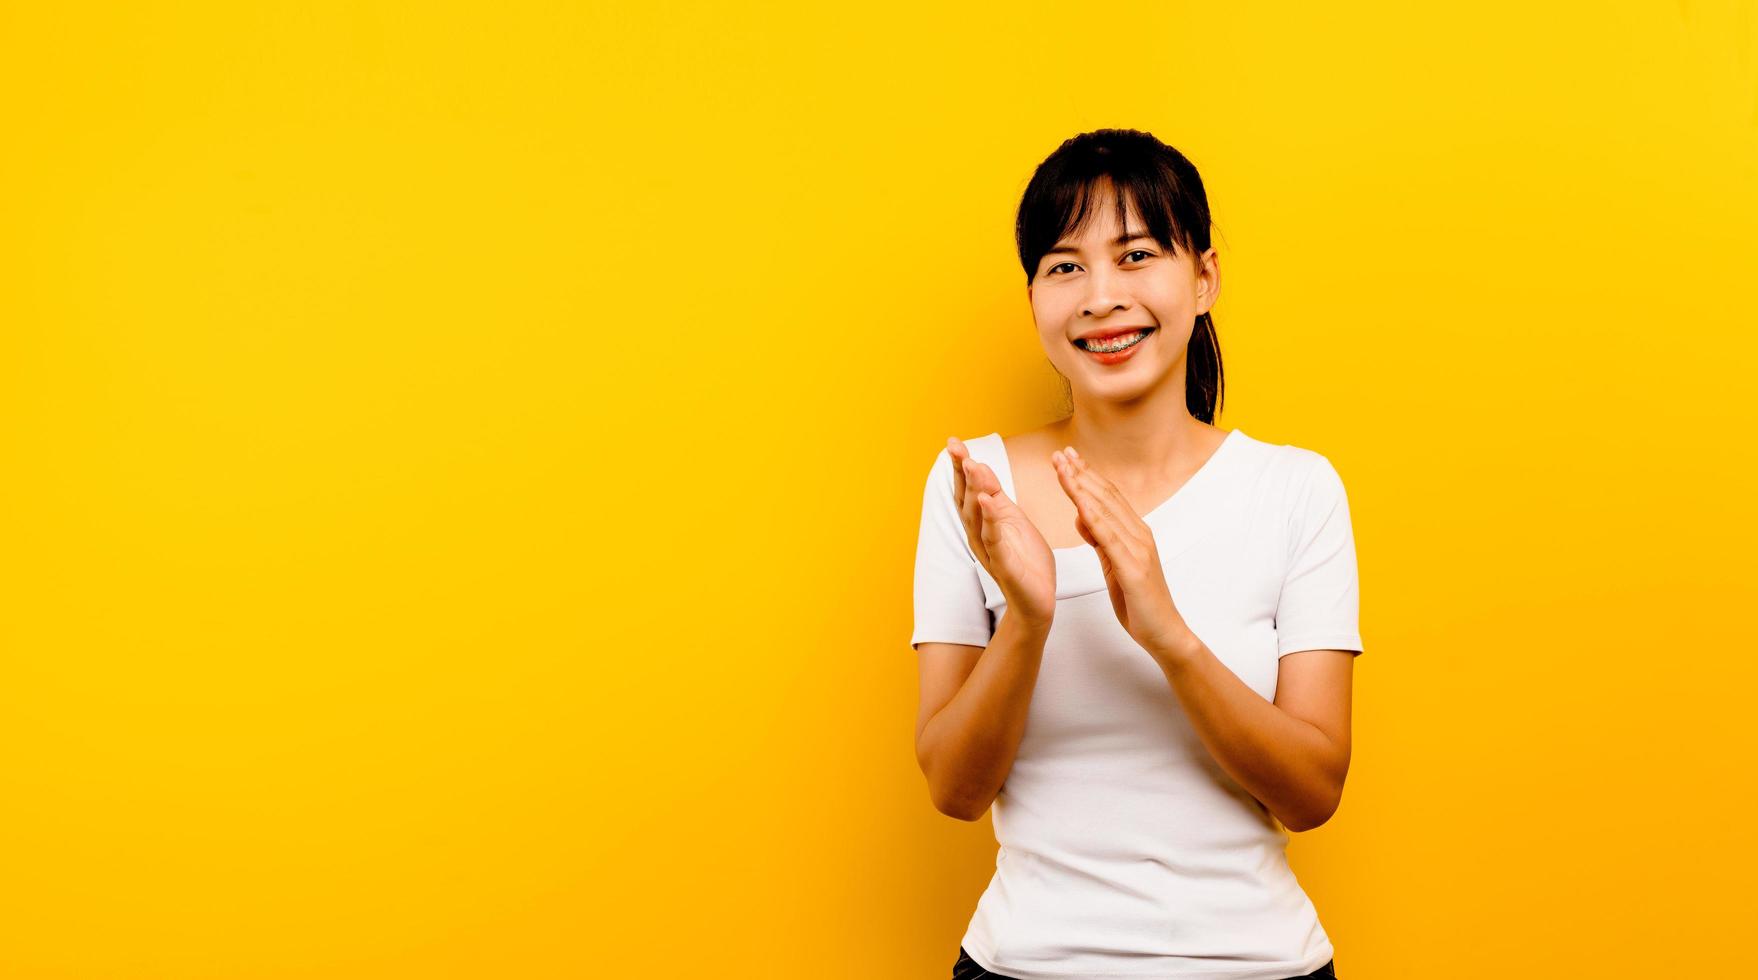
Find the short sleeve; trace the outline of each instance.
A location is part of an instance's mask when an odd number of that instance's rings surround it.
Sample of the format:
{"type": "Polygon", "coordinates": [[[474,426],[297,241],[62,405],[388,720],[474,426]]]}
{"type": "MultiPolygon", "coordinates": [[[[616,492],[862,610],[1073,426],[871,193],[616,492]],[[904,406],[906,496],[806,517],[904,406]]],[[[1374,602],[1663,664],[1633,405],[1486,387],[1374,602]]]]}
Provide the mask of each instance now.
{"type": "Polygon", "coordinates": [[[1332,649],[1361,652],[1363,646],[1359,630],[1359,588],[1357,562],[1348,501],[1342,480],[1329,460],[1314,453],[1317,458],[1304,491],[1298,492],[1290,523],[1290,558],[1277,605],[1276,622],[1278,657],[1301,650],[1332,649]]]}
{"type": "Polygon", "coordinates": [[[924,489],[914,572],[914,626],[910,647],[925,642],[945,642],[986,647],[993,637],[993,623],[979,575],[979,563],[972,552],[954,500],[955,486],[950,451],[942,449],[929,471],[924,489]]]}

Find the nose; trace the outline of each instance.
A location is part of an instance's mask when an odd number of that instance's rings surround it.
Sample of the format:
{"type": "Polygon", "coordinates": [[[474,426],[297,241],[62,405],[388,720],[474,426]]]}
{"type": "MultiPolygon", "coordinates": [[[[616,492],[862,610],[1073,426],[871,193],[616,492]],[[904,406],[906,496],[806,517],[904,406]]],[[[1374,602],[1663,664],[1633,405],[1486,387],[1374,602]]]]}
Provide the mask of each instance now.
{"type": "Polygon", "coordinates": [[[1112,270],[1102,268],[1087,275],[1087,290],[1082,302],[1082,315],[1090,317],[1107,315],[1117,309],[1129,308],[1128,298],[1121,286],[1120,277],[1112,270]]]}

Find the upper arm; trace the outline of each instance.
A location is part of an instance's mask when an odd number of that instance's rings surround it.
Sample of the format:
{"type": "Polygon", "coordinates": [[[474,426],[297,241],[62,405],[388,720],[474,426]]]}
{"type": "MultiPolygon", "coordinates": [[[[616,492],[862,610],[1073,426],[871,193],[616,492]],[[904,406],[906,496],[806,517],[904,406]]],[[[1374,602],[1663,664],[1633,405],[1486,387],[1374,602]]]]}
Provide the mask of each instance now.
{"type": "Polygon", "coordinates": [[[915,648],[929,642],[986,647],[993,635],[995,623],[986,602],[977,559],[971,549],[955,497],[955,485],[951,454],[942,448],[930,468],[923,487],[922,506],[914,564],[913,604],[914,622],[910,643],[915,648]]]}
{"type": "Polygon", "coordinates": [[[920,681],[919,707],[915,733],[918,749],[924,731],[928,723],[957,693],[973,671],[986,647],[940,642],[924,642],[917,645],[920,681]]]}
{"type": "Polygon", "coordinates": [[[1286,570],[1276,605],[1277,654],[1283,657],[1299,651],[1323,649],[1361,652],[1363,647],[1359,626],[1359,581],[1351,515],[1346,490],[1336,469],[1324,457],[1313,454],[1306,481],[1288,513],[1286,570]]]}
{"type": "Polygon", "coordinates": [[[1333,774],[1340,785],[1347,772],[1351,751],[1351,711],[1353,670],[1356,652],[1351,650],[1317,649],[1294,652],[1280,658],[1276,692],[1274,703],[1291,715],[1315,726],[1327,736],[1334,748],[1332,759],[1333,774]]]}
{"type": "Polygon", "coordinates": [[[955,500],[955,483],[950,452],[942,448],[936,456],[925,481],[914,569],[914,626],[910,643],[918,652],[921,691],[916,729],[917,746],[930,719],[956,695],[993,637],[994,621],[986,605],[977,559],[972,552],[955,500]]]}

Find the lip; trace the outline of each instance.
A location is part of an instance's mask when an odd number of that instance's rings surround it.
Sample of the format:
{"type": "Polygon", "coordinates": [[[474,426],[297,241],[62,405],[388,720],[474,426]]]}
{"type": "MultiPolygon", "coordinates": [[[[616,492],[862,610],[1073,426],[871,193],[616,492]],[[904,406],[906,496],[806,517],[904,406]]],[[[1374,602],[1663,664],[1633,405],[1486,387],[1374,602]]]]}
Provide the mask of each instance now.
{"type": "MultiPolygon", "coordinates": [[[[1121,351],[1105,353],[1098,353],[1087,350],[1076,345],[1083,355],[1103,365],[1114,365],[1122,363],[1129,359],[1142,347],[1158,336],[1158,329],[1153,329],[1144,338],[1135,344],[1121,351]]],[[[1122,331],[1126,333],[1133,331],[1122,331]]]]}

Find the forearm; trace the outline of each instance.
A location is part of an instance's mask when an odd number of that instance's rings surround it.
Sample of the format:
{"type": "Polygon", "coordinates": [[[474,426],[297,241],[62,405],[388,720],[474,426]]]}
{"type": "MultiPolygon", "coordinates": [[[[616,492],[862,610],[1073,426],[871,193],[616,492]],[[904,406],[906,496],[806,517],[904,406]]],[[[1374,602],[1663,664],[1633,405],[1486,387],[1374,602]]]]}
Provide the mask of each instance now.
{"type": "Polygon", "coordinates": [[[1049,627],[1028,624],[1009,613],[1003,613],[991,641],[956,695],[930,719],[924,728],[919,753],[937,809],[963,820],[976,820],[989,809],[1011,769],[1024,732],[1049,627]]]}
{"type": "Polygon", "coordinates": [[[1154,654],[1191,723],[1210,754],[1229,775],[1292,831],[1303,831],[1324,823],[1340,802],[1347,762],[1336,745],[1321,729],[1290,714],[1257,693],[1193,635],[1181,650],[1154,654]]]}

